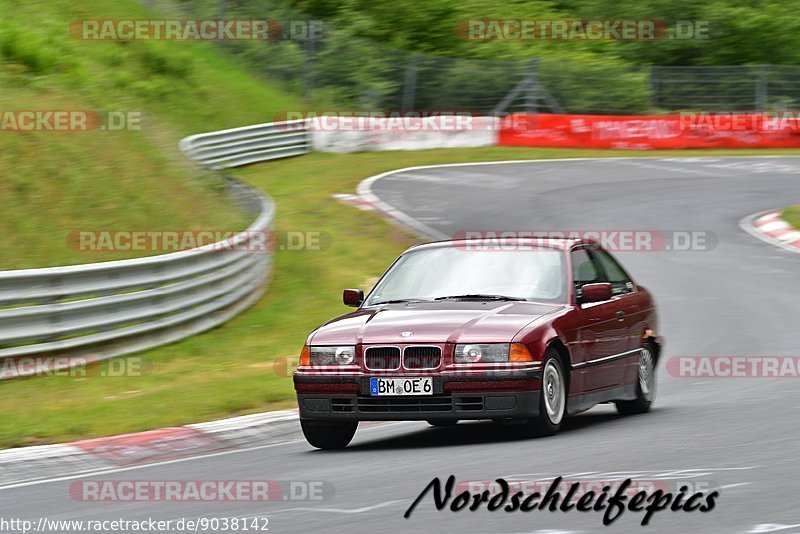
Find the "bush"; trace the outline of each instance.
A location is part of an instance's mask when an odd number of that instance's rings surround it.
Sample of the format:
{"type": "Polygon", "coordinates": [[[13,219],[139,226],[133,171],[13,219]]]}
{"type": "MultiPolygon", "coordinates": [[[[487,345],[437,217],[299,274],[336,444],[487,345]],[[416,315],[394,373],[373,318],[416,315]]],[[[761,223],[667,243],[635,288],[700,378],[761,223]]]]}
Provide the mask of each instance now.
{"type": "Polygon", "coordinates": [[[178,54],[173,51],[167,52],[161,49],[160,43],[141,43],[139,52],[142,64],[148,72],[157,75],[178,78],[186,78],[191,76],[194,66],[191,58],[184,54],[178,54]]]}
{"type": "Polygon", "coordinates": [[[7,23],[0,27],[0,54],[9,61],[24,65],[35,74],[42,74],[54,71],[58,63],[58,58],[51,47],[46,46],[43,38],[33,32],[23,31],[18,27],[7,23]]]}

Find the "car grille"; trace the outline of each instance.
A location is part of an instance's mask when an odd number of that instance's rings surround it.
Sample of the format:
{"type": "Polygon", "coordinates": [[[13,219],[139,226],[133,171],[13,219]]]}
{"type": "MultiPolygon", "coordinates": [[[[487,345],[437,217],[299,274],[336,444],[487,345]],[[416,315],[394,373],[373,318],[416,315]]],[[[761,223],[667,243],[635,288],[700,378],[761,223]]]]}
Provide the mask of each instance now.
{"type": "Polygon", "coordinates": [[[452,397],[448,395],[435,395],[428,397],[373,397],[359,396],[354,398],[350,397],[335,397],[331,399],[331,411],[335,413],[355,413],[356,409],[361,413],[399,413],[480,411],[484,409],[484,398],[480,396],[462,397],[458,396],[452,397]]]}
{"type": "Polygon", "coordinates": [[[353,412],[354,400],[351,398],[337,398],[335,397],[331,399],[331,412],[353,412]]]}
{"type": "Polygon", "coordinates": [[[398,369],[400,366],[400,349],[397,347],[368,347],[365,352],[365,364],[368,369],[379,370],[387,370],[398,369]]]}
{"type": "Polygon", "coordinates": [[[455,406],[457,411],[480,411],[484,409],[484,401],[483,397],[479,396],[473,397],[455,397],[455,406]]]}
{"type": "Polygon", "coordinates": [[[439,367],[441,360],[441,348],[434,346],[410,346],[405,348],[403,355],[403,364],[406,369],[433,369],[439,367]]]}
{"type": "Polygon", "coordinates": [[[363,413],[402,413],[425,412],[451,412],[453,407],[452,397],[448,396],[433,396],[429,397],[357,397],[358,410],[363,413]]]}

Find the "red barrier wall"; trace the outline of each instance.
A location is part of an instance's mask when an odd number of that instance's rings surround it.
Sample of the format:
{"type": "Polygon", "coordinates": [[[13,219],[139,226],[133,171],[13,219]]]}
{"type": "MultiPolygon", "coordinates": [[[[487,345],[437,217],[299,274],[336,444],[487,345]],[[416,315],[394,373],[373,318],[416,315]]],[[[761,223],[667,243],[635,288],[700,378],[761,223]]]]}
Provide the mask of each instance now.
{"type": "Polygon", "coordinates": [[[590,115],[526,114],[510,115],[504,119],[499,131],[499,145],[507,146],[625,149],[734,148],[781,148],[800,147],[800,122],[795,116],[768,114],[707,114],[697,113],[678,116],[612,116],[590,115]]]}

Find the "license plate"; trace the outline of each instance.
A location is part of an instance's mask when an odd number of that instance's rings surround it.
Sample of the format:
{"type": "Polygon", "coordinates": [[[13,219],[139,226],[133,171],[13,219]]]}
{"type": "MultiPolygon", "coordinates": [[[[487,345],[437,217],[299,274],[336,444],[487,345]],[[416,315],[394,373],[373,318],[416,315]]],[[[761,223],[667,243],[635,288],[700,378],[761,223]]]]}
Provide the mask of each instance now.
{"type": "Polygon", "coordinates": [[[397,378],[386,378],[372,377],[370,380],[370,394],[373,396],[402,396],[433,395],[433,377],[397,378]]]}

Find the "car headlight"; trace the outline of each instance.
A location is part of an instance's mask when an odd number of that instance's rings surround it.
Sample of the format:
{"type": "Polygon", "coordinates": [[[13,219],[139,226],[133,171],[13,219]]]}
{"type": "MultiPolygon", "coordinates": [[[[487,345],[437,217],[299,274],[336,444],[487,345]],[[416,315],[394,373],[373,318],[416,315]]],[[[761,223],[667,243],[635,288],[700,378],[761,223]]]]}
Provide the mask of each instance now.
{"type": "Polygon", "coordinates": [[[504,363],[509,361],[509,343],[503,344],[496,343],[492,344],[456,344],[454,356],[455,363],[504,363]]]}
{"type": "Polygon", "coordinates": [[[327,347],[310,347],[310,366],[351,365],[355,358],[355,346],[329,346],[327,347]]]}

